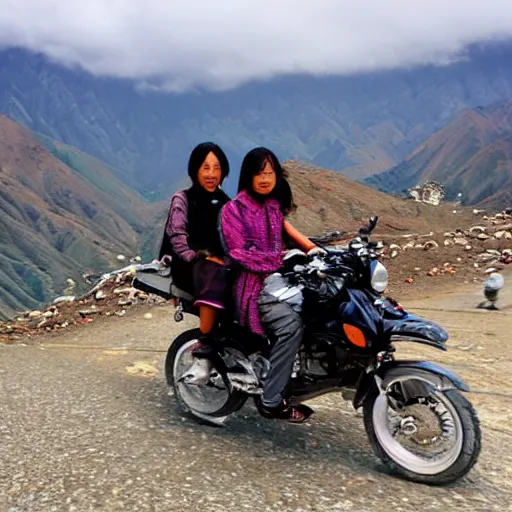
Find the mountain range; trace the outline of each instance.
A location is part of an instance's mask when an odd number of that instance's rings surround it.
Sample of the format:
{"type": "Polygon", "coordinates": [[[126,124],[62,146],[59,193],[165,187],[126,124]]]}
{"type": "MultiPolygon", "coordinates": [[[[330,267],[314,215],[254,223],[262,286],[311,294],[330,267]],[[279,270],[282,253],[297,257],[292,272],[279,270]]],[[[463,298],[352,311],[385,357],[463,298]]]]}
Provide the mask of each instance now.
{"type": "MultiPolygon", "coordinates": [[[[95,77],[77,69],[70,69],[51,63],[42,56],[15,49],[0,52],[0,112],[39,133],[79,148],[109,164],[120,179],[149,197],[166,197],[185,172],[187,159],[192,147],[200,141],[212,139],[224,147],[236,171],[244,153],[256,145],[268,145],[283,159],[293,158],[342,172],[356,180],[396,166],[420,144],[466,108],[485,107],[498,101],[512,98],[512,44],[473,46],[465,60],[448,66],[429,66],[370,74],[341,77],[314,77],[301,75],[248,84],[233,90],[221,92],[194,91],[178,94],[141,90],[132,82],[95,77]]],[[[228,189],[233,193],[236,175],[228,183],[228,189]]]]}
{"type": "Polygon", "coordinates": [[[72,147],[45,138],[44,142],[24,127],[0,115],[0,315],[6,317],[17,311],[36,307],[62,293],[68,277],[81,282],[81,273],[89,271],[97,271],[116,267],[116,254],[136,255],[141,252],[141,237],[155,214],[156,205],[149,205],[136,193],[121,182],[107,165],[72,147]],[[67,161],[67,165],[55,155],[67,161]]]}
{"type": "Polygon", "coordinates": [[[211,139],[223,145],[234,169],[225,189],[233,196],[239,163],[245,151],[259,144],[271,147],[287,165],[299,208],[292,221],[308,235],[332,230],[353,229],[371,214],[381,215],[380,231],[432,230],[451,223],[451,205],[433,208],[382,193],[399,193],[423,180],[434,179],[446,185],[449,200],[461,193],[464,204],[480,204],[492,209],[510,206],[512,186],[512,76],[510,44],[472,48],[468,59],[449,66],[420,68],[347,77],[324,77],[296,76],[249,84],[232,91],[216,92],[197,91],[181,94],[144,91],[127,81],[97,78],[82,71],[61,67],[40,56],[17,50],[0,51],[0,115],[0,160],[0,317],[43,304],[64,290],[67,278],[79,279],[82,272],[99,272],[119,265],[116,254],[154,256],[160,241],[170,194],[188,182],[185,170],[189,152],[199,141],[211,139]]]}
{"type": "MultiPolygon", "coordinates": [[[[156,256],[162,234],[168,207],[168,200],[150,203],[119,180],[109,166],[73,147],[34,133],[13,121],[0,116],[0,318],[8,318],[21,311],[39,307],[63,292],[68,278],[74,279],[80,288],[83,273],[99,274],[123,264],[115,258],[119,253],[128,257],[140,254],[145,262],[156,256]]],[[[355,182],[338,173],[295,161],[287,161],[283,164],[288,172],[298,208],[291,218],[293,224],[310,236],[332,230],[354,231],[373,214],[380,215],[379,232],[392,234],[414,231],[428,231],[432,225],[449,226],[454,222],[450,204],[435,208],[385,194],[363,184],[355,182]]]]}
{"type": "Polygon", "coordinates": [[[496,209],[512,206],[512,100],[497,103],[485,108],[465,109],[449,123],[431,136],[413,152],[399,165],[386,172],[369,177],[365,182],[389,193],[399,193],[419,183],[434,179],[446,187],[447,198],[454,199],[460,194],[462,202],[469,205],[479,205],[496,209]]]}

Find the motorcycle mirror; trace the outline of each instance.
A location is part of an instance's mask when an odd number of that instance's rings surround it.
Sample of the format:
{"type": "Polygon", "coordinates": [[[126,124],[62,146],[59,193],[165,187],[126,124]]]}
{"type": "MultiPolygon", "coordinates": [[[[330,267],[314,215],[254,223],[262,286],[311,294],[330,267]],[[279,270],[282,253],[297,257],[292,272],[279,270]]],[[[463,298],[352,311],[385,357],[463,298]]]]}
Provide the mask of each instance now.
{"type": "Polygon", "coordinates": [[[366,235],[366,236],[370,235],[375,228],[377,224],[378,218],[378,216],[371,216],[369,220],[369,224],[366,226],[364,226],[359,229],[359,233],[362,235],[366,235]]]}

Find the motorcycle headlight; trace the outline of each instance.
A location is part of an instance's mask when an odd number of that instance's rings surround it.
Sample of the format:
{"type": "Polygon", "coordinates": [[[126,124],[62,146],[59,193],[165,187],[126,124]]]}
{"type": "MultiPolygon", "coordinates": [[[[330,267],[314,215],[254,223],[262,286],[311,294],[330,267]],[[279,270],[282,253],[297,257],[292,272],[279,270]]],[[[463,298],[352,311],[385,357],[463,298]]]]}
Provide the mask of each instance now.
{"type": "Polygon", "coordinates": [[[371,272],[371,285],[374,290],[379,293],[383,293],[388,285],[388,272],[385,266],[380,262],[376,260],[372,260],[370,268],[371,272]]]}

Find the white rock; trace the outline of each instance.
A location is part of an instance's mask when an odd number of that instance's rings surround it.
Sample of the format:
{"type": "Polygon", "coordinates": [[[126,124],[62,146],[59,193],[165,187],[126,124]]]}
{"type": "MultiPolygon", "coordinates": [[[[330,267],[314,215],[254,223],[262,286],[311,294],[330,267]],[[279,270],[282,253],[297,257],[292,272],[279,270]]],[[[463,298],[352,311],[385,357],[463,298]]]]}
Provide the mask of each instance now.
{"type": "Polygon", "coordinates": [[[139,256],[136,256],[134,259],[135,262],[141,262],[142,260],[143,259],[139,256]]]}
{"type": "Polygon", "coordinates": [[[477,232],[482,233],[486,231],[486,227],[485,226],[481,226],[477,225],[479,226],[474,226],[469,229],[470,233],[473,233],[477,232]]]}
{"type": "Polygon", "coordinates": [[[394,244],[390,244],[389,248],[391,249],[389,250],[399,250],[402,248],[398,245],[393,243],[394,244]]]}
{"type": "Polygon", "coordinates": [[[52,304],[57,304],[63,302],[72,302],[76,300],[76,297],[71,295],[67,295],[63,296],[60,296],[53,300],[52,304]]]}
{"type": "Polygon", "coordinates": [[[399,254],[397,250],[393,250],[391,253],[391,258],[396,258],[398,255],[399,254]]]}
{"type": "Polygon", "coordinates": [[[118,255],[117,256],[117,260],[120,261],[125,261],[126,259],[126,257],[124,255],[120,254],[118,255]]]}
{"type": "Polygon", "coordinates": [[[38,318],[42,316],[42,312],[38,310],[33,310],[35,311],[31,311],[28,315],[28,318],[38,318]]]}
{"type": "Polygon", "coordinates": [[[486,240],[490,238],[489,235],[488,235],[484,233],[481,233],[476,237],[480,240],[486,240]]]}
{"type": "Polygon", "coordinates": [[[504,238],[507,239],[512,239],[512,233],[510,232],[506,232],[504,238]]]}
{"type": "Polygon", "coordinates": [[[46,311],[43,313],[43,317],[46,318],[50,318],[56,316],[57,312],[58,311],[46,311]]]}
{"type": "Polygon", "coordinates": [[[494,233],[494,237],[497,239],[500,239],[504,237],[507,231],[501,230],[494,233]]]}
{"type": "Polygon", "coordinates": [[[479,264],[475,262],[476,263],[473,263],[474,268],[479,268],[479,264]]]}
{"type": "Polygon", "coordinates": [[[427,250],[430,249],[434,249],[439,247],[438,243],[432,240],[429,241],[428,241],[423,245],[423,249],[427,250]]]}
{"type": "Polygon", "coordinates": [[[117,295],[119,294],[123,294],[134,295],[137,291],[137,289],[133,287],[124,287],[122,288],[118,288],[114,289],[113,293],[117,295]]]}
{"type": "Polygon", "coordinates": [[[445,246],[449,246],[453,245],[453,242],[451,240],[447,239],[444,240],[444,244],[445,246]]]}
{"type": "Polygon", "coordinates": [[[451,238],[455,237],[455,233],[453,232],[445,232],[444,235],[446,237],[451,237],[451,238]]]}
{"type": "Polygon", "coordinates": [[[466,239],[465,238],[457,237],[454,239],[454,243],[457,245],[466,246],[468,243],[466,239]]]}
{"type": "Polygon", "coordinates": [[[98,290],[95,295],[95,299],[98,300],[104,299],[105,298],[107,294],[102,290],[98,290]]]}
{"type": "Polygon", "coordinates": [[[472,246],[468,244],[468,245],[465,246],[465,250],[468,251],[472,250],[472,246]]]}
{"type": "Polygon", "coordinates": [[[153,316],[152,313],[148,313],[150,312],[146,313],[143,316],[144,319],[152,319],[153,316]]]}

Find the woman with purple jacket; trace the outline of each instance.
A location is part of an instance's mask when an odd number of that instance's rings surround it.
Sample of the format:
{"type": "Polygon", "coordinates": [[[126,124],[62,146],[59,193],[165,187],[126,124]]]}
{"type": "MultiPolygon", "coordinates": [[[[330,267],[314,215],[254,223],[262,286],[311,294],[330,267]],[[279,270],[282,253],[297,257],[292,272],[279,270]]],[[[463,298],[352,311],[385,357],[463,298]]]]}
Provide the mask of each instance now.
{"type": "Polygon", "coordinates": [[[318,251],[315,245],[299,233],[284,220],[293,207],[293,197],[289,185],[284,176],[284,172],[276,156],[269,150],[261,147],[252,150],[245,157],[242,164],[237,196],[222,209],[221,216],[221,228],[227,255],[239,272],[235,284],[235,291],[238,321],[254,333],[268,336],[272,345],[270,357],[271,368],[264,385],[261,413],[266,417],[298,422],[304,421],[314,412],[306,405],[291,406],[283,399],[284,390],[291,374],[294,359],[302,338],[302,320],[286,303],[264,304],[262,310],[260,297],[266,277],[281,268],[285,249],[283,238],[284,233],[291,236],[297,245],[306,252],[318,251]]]}
{"type": "MultiPolygon", "coordinates": [[[[191,187],[174,194],[171,201],[164,238],[160,252],[160,260],[166,255],[172,255],[171,270],[174,286],[192,295],[199,310],[201,338],[201,344],[194,354],[198,356],[205,356],[210,352],[213,338],[211,335],[216,323],[218,309],[224,309],[227,290],[226,268],[223,261],[224,253],[217,227],[218,219],[221,208],[229,201],[229,197],[221,190],[220,186],[229,173],[229,165],[226,155],[218,145],[210,142],[204,142],[195,147],[190,156],[188,166],[188,173],[192,183],[191,187]]],[[[201,362],[204,367],[198,379],[209,376],[209,361],[201,357],[201,362]]]]}

